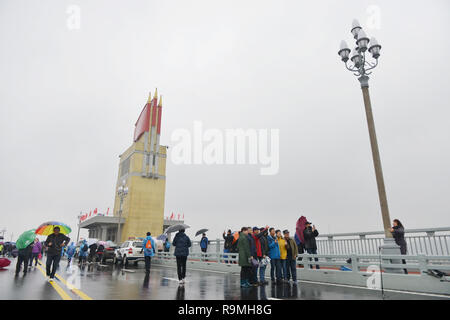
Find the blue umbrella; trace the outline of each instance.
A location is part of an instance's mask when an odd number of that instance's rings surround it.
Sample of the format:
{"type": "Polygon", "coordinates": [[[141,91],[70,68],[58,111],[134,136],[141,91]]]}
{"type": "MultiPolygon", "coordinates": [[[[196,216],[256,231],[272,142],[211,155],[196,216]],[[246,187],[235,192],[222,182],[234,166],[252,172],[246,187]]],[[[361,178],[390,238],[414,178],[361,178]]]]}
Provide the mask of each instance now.
{"type": "Polygon", "coordinates": [[[160,235],[156,238],[157,240],[166,241],[167,237],[167,235],[166,234],[162,234],[160,235]]]}

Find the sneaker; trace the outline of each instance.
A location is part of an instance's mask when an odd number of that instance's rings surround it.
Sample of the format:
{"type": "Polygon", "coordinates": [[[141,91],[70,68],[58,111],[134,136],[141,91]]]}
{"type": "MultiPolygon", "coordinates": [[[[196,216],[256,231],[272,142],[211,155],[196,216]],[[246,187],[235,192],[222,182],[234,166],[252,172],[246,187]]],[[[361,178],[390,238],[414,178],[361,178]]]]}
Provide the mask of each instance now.
{"type": "Polygon", "coordinates": [[[48,282],[54,282],[54,278],[49,277],[48,280],[48,282]]]}

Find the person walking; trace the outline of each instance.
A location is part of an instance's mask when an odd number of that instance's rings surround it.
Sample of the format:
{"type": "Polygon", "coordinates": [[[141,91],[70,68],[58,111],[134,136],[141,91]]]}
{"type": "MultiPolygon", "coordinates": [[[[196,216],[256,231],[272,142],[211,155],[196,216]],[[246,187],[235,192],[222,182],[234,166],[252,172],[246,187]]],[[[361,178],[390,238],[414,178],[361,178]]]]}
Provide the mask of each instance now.
{"type": "Polygon", "coordinates": [[[70,266],[72,259],[76,251],[76,247],[74,243],[75,242],[71,242],[71,243],[68,247],[66,252],[68,261],[67,266],[70,266]]]}
{"type": "Polygon", "coordinates": [[[151,236],[151,232],[147,232],[146,237],[143,242],[141,252],[143,251],[144,252],[145,264],[145,268],[146,274],[150,274],[151,263],[151,259],[155,254],[156,246],[155,242],[151,236]]]}
{"type": "Polygon", "coordinates": [[[170,251],[170,247],[171,245],[168,238],[167,238],[164,243],[164,252],[168,252],[170,251]]]}
{"type": "Polygon", "coordinates": [[[268,241],[269,255],[271,266],[270,274],[271,276],[272,283],[275,283],[275,281],[280,284],[281,280],[281,268],[280,255],[280,251],[278,243],[278,240],[276,236],[275,230],[272,226],[269,230],[269,234],[267,238],[268,241]]]}
{"type": "Polygon", "coordinates": [[[98,262],[103,263],[103,257],[105,249],[105,245],[104,247],[103,243],[99,243],[96,251],[96,257],[98,262]]]}
{"type": "Polygon", "coordinates": [[[187,258],[189,254],[189,249],[191,246],[191,242],[189,238],[185,233],[185,229],[181,229],[175,236],[172,245],[175,247],[174,254],[176,258],[177,266],[177,272],[179,280],[179,285],[184,285],[185,281],[186,271],[186,266],[187,258]]]}
{"type": "Polygon", "coordinates": [[[251,267],[252,269],[251,260],[252,259],[250,245],[248,238],[248,227],[242,227],[239,235],[239,239],[237,245],[237,249],[239,254],[238,259],[238,263],[241,268],[240,278],[240,284],[241,288],[247,288],[251,287],[250,281],[251,275],[251,267]]]}
{"type": "Polygon", "coordinates": [[[98,246],[97,243],[92,243],[89,247],[89,253],[87,261],[92,263],[96,261],[96,254],[98,246]]]}
{"type": "Polygon", "coordinates": [[[35,238],[34,243],[32,247],[31,256],[29,263],[30,268],[31,267],[33,263],[33,259],[35,262],[35,266],[37,266],[38,260],[42,249],[42,245],[38,238],[35,238]]]}
{"type": "MultiPolygon", "coordinates": [[[[305,241],[304,246],[308,254],[317,254],[317,248],[316,239],[315,239],[319,234],[314,225],[311,224],[311,222],[307,221],[305,225],[305,228],[303,232],[305,241]]],[[[320,265],[316,265],[316,269],[320,269],[320,265]]],[[[318,258],[314,258],[315,261],[318,261],[318,258]]],[[[310,261],[312,261],[312,258],[309,258],[310,261]]],[[[310,268],[312,268],[312,265],[310,265],[310,268]]]]}
{"type": "Polygon", "coordinates": [[[203,233],[200,242],[200,246],[202,254],[203,252],[203,257],[207,262],[206,256],[207,256],[206,254],[209,242],[207,236],[206,238],[206,233],[203,233]]]}
{"type": "Polygon", "coordinates": [[[53,281],[55,276],[56,270],[58,269],[61,256],[62,247],[69,243],[70,238],[60,233],[60,229],[57,225],[53,230],[53,233],[48,236],[45,242],[45,246],[47,247],[46,274],[49,281],[53,281]]]}
{"type": "Polygon", "coordinates": [[[87,258],[88,254],[88,250],[89,248],[86,240],[84,239],[81,244],[78,256],[78,265],[81,266],[86,263],[87,258]]]}
{"type": "Polygon", "coordinates": [[[290,238],[290,235],[288,230],[284,230],[283,233],[286,244],[287,257],[286,258],[286,269],[287,281],[291,281],[291,277],[295,285],[297,284],[297,275],[296,271],[297,261],[298,247],[294,239],[290,238]]]}
{"type": "MultiPolygon", "coordinates": [[[[393,222],[393,226],[390,230],[395,240],[395,242],[400,248],[401,255],[406,255],[407,253],[407,244],[404,237],[405,232],[403,224],[398,219],[394,219],[393,222]]],[[[402,263],[406,265],[406,260],[402,258],[402,263]]],[[[405,274],[409,274],[408,273],[407,269],[403,269],[405,274]]]]}
{"type": "Polygon", "coordinates": [[[281,278],[283,282],[287,282],[287,267],[286,263],[287,255],[287,251],[286,247],[287,245],[285,240],[282,236],[282,234],[280,230],[276,230],[276,235],[278,242],[278,243],[280,250],[280,256],[281,274],[282,272],[281,278]]]}
{"type": "Polygon", "coordinates": [[[16,277],[19,275],[21,268],[22,262],[24,266],[23,273],[24,277],[27,273],[28,269],[28,262],[31,256],[32,249],[33,247],[33,243],[30,243],[27,247],[18,250],[18,252],[15,275],[16,277]]]}

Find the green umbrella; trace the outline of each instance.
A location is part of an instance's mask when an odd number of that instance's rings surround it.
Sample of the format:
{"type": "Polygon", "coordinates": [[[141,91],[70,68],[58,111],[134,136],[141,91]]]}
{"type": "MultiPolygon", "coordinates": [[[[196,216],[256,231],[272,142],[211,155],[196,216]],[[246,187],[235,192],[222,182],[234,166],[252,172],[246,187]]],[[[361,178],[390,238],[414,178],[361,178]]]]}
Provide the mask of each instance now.
{"type": "Polygon", "coordinates": [[[29,245],[34,242],[35,238],[36,238],[35,229],[30,230],[26,231],[25,232],[21,234],[16,242],[16,247],[19,249],[23,249],[27,247],[29,245]]]}

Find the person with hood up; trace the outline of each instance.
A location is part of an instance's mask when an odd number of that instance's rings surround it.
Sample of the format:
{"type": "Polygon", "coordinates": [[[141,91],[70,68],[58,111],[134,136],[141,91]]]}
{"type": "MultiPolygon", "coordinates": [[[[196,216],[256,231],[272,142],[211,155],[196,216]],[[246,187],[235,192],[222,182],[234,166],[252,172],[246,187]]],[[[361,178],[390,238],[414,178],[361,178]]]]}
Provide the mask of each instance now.
{"type": "Polygon", "coordinates": [[[42,245],[38,238],[35,238],[34,243],[32,248],[31,257],[29,262],[29,266],[31,267],[33,263],[33,259],[35,262],[35,266],[37,266],[38,260],[42,249],[42,245]]]}
{"type": "MultiPolygon", "coordinates": [[[[393,226],[390,230],[395,240],[395,242],[400,248],[401,255],[406,255],[407,253],[407,244],[404,237],[405,232],[404,227],[400,221],[401,220],[395,219],[393,221],[393,226]]],[[[405,274],[409,274],[408,273],[407,269],[403,269],[405,274]]],[[[401,263],[406,264],[406,262],[403,258],[401,263]]]]}
{"type": "Polygon", "coordinates": [[[239,254],[238,259],[239,259],[238,263],[241,268],[240,279],[241,277],[240,283],[241,281],[241,288],[247,288],[251,287],[250,281],[252,273],[251,271],[252,267],[251,260],[253,258],[251,254],[250,243],[248,239],[248,228],[242,226],[237,245],[237,249],[239,254]]]}
{"type": "Polygon", "coordinates": [[[187,258],[189,254],[189,249],[191,246],[191,242],[189,238],[185,233],[185,229],[181,229],[175,236],[172,244],[175,248],[174,253],[177,263],[177,272],[179,280],[179,284],[183,286],[185,282],[186,270],[186,266],[187,258]]]}
{"type": "Polygon", "coordinates": [[[271,268],[270,273],[272,282],[275,282],[280,283],[281,281],[281,268],[280,255],[280,251],[278,243],[278,240],[276,236],[275,230],[272,226],[269,230],[269,234],[267,238],[268,242],[269,254],[269,258],[271,259],[270,264],[271,262],[271,268]]]}
{"type": "Polygon", "coordinates": [[[68,247],[66,252],[68,261],[68,266],[70,265],[73,257],[76,251],[76,247],[74,243],[75,242],[71,242],[71,243],[68,247]]]}
{"type": "Polygon", "coordinates": [[[151,258],[155,255],[156,245],[154,240],[151,236],[151,232],[147,232],[146,237],[143,241],[141,253],[143,250],[144,254],[146,275],[150,273],[151,263],[151,258]]]}
{"type": "Polygon", "coordinates": [[[80,246],[79,253],[79,261],[78,263],[80,267],[83,263],[86,263],[86,261],[88,254],[88,249],[89,249],[87,241],[84,239],[81,244],[80,246]]]}

